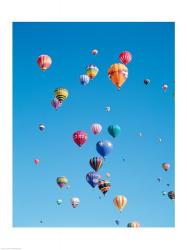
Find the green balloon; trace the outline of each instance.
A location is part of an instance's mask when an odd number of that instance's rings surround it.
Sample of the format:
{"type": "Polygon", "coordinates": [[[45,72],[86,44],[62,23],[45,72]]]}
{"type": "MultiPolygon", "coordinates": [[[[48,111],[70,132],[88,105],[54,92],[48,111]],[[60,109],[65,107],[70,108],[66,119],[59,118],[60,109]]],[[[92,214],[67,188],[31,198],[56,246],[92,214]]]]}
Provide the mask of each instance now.
{"type": "Polygon", "coordinates": [[[115,138],[120,132],[121,130],[122,129],[118,126],[120,125],[110,125],[108,128],[108,130],[109,134],[115,138]]]}

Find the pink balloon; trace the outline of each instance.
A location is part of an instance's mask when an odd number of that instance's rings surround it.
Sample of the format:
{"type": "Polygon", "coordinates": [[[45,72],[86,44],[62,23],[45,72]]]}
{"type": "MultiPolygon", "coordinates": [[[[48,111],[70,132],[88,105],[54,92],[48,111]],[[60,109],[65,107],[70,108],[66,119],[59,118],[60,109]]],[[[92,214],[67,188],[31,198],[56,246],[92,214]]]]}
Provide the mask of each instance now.
{"type": "Polygon", "coordinates": [[[39,163],[39,159],[35,159],[34,162],[37,166],[39,163]]]}
{"type": "Polygon", "coordinates": [[[56,98],[55,98],[51,101],[51,105],[57,110],[62,104],[62,102],[61,102],[56,98]]]}
{"type": "Polygon", "coordinates": [[[94,135],[95,134],[96,135],[100,133],[102,129],[102,126],[100,124],[94,123],[96,124],[92,124],[91,129],[94,135]]]}
{"type": "Polygon", "coordinates": [[[168,85],[167,84],[163,84],[162,87],[162,88],[165,92],[168,88],[168,85]]]}

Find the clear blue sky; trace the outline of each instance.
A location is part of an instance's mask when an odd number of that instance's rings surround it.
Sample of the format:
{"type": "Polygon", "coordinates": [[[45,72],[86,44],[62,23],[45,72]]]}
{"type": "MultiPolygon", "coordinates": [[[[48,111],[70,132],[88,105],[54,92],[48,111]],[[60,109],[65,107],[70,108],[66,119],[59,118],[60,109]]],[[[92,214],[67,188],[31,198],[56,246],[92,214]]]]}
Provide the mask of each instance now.
{"type": "Polygon", "coordinates": [[[174,23],[97,23],[13,23],[13,129],[14,135],[13,148],[14,152],[13,163],[13,226],[19,227],[116,227],[115,220],[120,220],[120,226],[126,227],[127,223],[137,219],[143,227],[174,227],[174,203],[167,196],[163,196],[160,192],[174,190],[174,84],[174,23]],[[104,198],[97,186],[94,190],[86,181],[85,176],[92,169],[89,164],[89,159],[94,156],[98,156],[96,149],[96,142],[105,139],[110,140],[114,147],[113,151],[108,157],[100,171],[104,179],[106,172],[110,172],[111,188],[104,198]],[[132,62],[128,65],[129,77],[119,92],[108,78],[107,71],[110,65],[119,62],[118,55],[123,49],[131,52],[133,56],[132,62]],[[53,92],[56,87],[68,88],[69,96],[58,111],[54,110],[50,103],[53,98],[53,92]],[[99,71],[97,77],[86,86],[82,86],[79,81],[79,76],[85,73],[85,69],[88,64],[97,64],[99,71]],[[72,134],[77,130],[85,130],[88,134],[88,141],[81,149],[72,141],[72,134]],[[49,54],[53,61],[51,68],[44,72],[40,70],[36,62],[37,58],[41,54],[49,54]],[[113,204],[113,198],[119,194],[124,194],[129,201],[126,207],[121,214],[113,204]],[[118,124],[121,128],[121,133],[115,140],[108,134],[107,129],[110,124],[118,124]],[[55,182],[57,176],[66,176],[69,181],[70,189],[60,189],[55,182]],[[91,133],[90,126],[96,122],[102,124],[103,129],[100,135],[96,136],[91,133]],[[80,197],[80,205],[75,209],[71,208],[70,199],[74,196],[80,197]],[[172,165],[168,172],[164,172],[161,166],[162,162],[168,162],[172,165]],[[162,83],[167,83],[169,87],[166,93],[162,92],[162,83]],[[42,122],[46,127],[44,132],[39,131],[38,126],[42,122]],[[91,50],[96,48],[100,51],[96,57],[91,54],[91,50]],[[63,206],[56,206],[56,199],[63,199],[63,206]],[[147,87],[143,82],[145,78],[149,78],[151,82],[147,87]],[[34,165],[34,158],[40,159],[40,165],[34,165]],[[111,106],[111,112],[105,112],[105,106],[111,106]],[[160,184],[155,178],[162,177],[160,184]],[[143,136],[138,136],[141,131],[143,136]],[[162,138],[161,144],[158,138],[162,138]]]}

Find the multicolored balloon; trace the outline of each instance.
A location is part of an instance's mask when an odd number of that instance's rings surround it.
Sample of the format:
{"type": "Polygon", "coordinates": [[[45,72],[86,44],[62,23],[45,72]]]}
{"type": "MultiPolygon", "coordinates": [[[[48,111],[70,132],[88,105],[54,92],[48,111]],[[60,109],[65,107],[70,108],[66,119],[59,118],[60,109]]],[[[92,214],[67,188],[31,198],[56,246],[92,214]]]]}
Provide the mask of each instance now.
{"type": "Polygon", "coordinates": [[[37,166],[38,165],[40,161],[39,159],[35,159],[34,162],[37,166]]]}
{"type": "Polygon", "coordinates": [[[67,89],[62,88],[60,87],[61,88],[56,88],[54,92],[55,96],[61,103],[66,100],[69,94],[67,89]]]}
{"type": "Polygon", "coordinates": [[[120,53],[119,58],[122,63],[126,65],[130,62],[131,62],[132,58],[132,54],[128,51],[124,51],[120,53]]]}
{"type": "Polygon", "coordinates": [[[113,146],[111,142],[107,140],[105,140],[97,142],[96,147],[97,152],[104,158],[106,158],[107,155],[110,154],[113,148],[113,146]]]}
{"type": "Polygon", "coordinates": [[[97,123],[94,123],[93,125],[92,123],[91,130],[93,133],[93,134],[97,135],[98,134],[102,131],[102,127],[101,124],[97,123]]]}
{"type": "Polygon", "coordinates": [[[121,87],[124,83],[128,77],[128,68],[123,64],[118,63],[111,65],[108,70],[108,75],[113,84],[119,89],[121,88],[121,87]]]}
{"type": "Polygon", "coordinates": [[[103,194],[105,195],[109,190],[111,186],[110,182],[107,180],[100,180],[98,183],[98,187],[103,194]]]}
{"type": "Polygon", "coordinates": [[[87,141],[88,137],[86,132],[84,131],[79,131],[81,130],[77,131],[73,134],[73,139],[76,144],[80,147],[87,141]]]}
{"type": "Polygon", "coordinates": [[[119,135],[119,134],[121,130],[120,126],[116,124],[117,125],[111,125],[108,127],[108,131],[110,135],[114,138],[118,135],[119,135]]]}
{"type": "Polygon", "coordinates": [[[88,65],[86,69],[86,73],[90,79],[91,79],[95,78],[99,71],[98,67],[96,65],[90,64],[92,65],[88,65]]]}
{"type": "Polygon", "coordinates": [[[40,132],[41,131],[45,130],[45,125],[44,124],[40,124],[39,127],[40,132]]]}
{"type": "Polygon", "coordinates": [[[93,49],[92,52],[93,55],[97,55],[98,54],[98,50],[97,49],[93,49]]]}
{"type": "Polygon", "coordinates": [[[56,109],[54,110],[58,110],[59,106],[60,108],[62,104],[62,102],[61,102],[56,98],[55,98],[51,101],[51,105],[56,109]]]}
{"type": "Polygon", "coordinates": [[[94,189],[97,184],[98,186],[98,183],[101,178],[101,176],[97,173],[99,172],[90,172],[86,175],[86,179],[89,184],[90,184],[94,189]]]}
{"type": "Polygon", "coordinates": [[[168,197],[172,200],[175,200],[175,192],[173,191],[169,191],[168,193],[168,197]]]}
{"type": "Polygon", "coordinates": [[[168,88],[168,85],[167,84],[163,84],[162,87],[162,88],[165,92],[168,88]]]}
{"type": "Polygon", "coordinates": [[[88,75],[81,75],[80,78],[80,83],[85,86],[86,85],[89,83],[90,79],[88,75]]]}
{"type": "Polygon", "coordinates": [[[75,208],[79,205],[80,201],[81,200],[77,197],[73,197],[72,199],[71,197],[71,204],[73,208],[75,208]]]}
{"type": "Polygon", "coordinates": [[[67,185],[68,181],[68,179],[64,176],[60,177],[57,177],[56,181],[59,187],[62,188],[66,185],[67,185]]]}
{"type": "Polygon", "coordinates": [[[135,228],[137,228],[141,227],[140,223],[136,221],[134,221],[129,223],[128,222],[127,227],[135,228]]]}
{"type": "Polygon", "coordinates": [[[113,199],[114,204],[121,213],[122,211],[125,207],[127,204],[127,198],[125,196],[121,195],[117,195],[114,199],[114,201],[113,199]]]}
{"type": "Polygon", "coordinates": [[[37,60],[38,65],[42,71],[46,71],[51,65],[52,64],[52,60],[50,56],[46,55],[40,55],[37,60]]]}
{"type": "Polygon", "coordinates": [[[57,205],[61,205],[62,204],[62,200],[60,199],[59,199],[56,201],[57,205]]]}
{"type": "Polygon", "coordinates": [[[103,159],[99,157],[94,157],[92,158],[91,158],[89,162],[91,167],[97,172],[102,166],[103,162],[103,159]]]}
{"type": "Polygon", "coordinates": [[[168,163],[164,163],[163,162],[162,167],[165,171],[168,171],[169,167],[170,169],[170,164],[168,163]]]}
{"type": "Polygon", "coordinates": [[[145,79],[144,82],[145,85],[148,85],[150,83],[150,79],[145,79]]]}

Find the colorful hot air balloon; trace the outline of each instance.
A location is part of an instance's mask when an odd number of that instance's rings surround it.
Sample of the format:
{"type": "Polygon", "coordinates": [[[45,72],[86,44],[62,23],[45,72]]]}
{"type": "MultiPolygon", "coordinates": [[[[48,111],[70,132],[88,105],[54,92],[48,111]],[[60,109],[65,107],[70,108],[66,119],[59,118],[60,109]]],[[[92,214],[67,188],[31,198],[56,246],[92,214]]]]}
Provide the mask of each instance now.
{"type": "Polygon", "coordinates": [[[98,183],[98,187],[103,194],[105,195],[107,193],[111,186],[110,182],[107,180],[100,180],[98,183]]]}
{"type": "Polygon", "coordinates": [[[88,137],[86,132],[82,131],[78,130],[80,131],[76,131],[73,135],[73,139],[76,144],[80,147],[87,141],[88,137]]]}
{"type": "Polygon", "coordinates": [[[57,98],[55,98],[51,101],[51,105],[55,108],[56,111],[62,104],[62,102],[60,102],[57,98]]]}
{"type": "Polygon", "coordinates": [[[116,124],[117,125],[111,125],[108,127],[108,131],[111,136],[113,136],[114,139],[118,134],[119,134],[121,130],[120,126],[116,124]]]}
{"type": "Polygon", "coordinates": [[[108,105],[105,109],[106,112],[110,112],[111,109],[108,105]]]}
{"type": "Polygon", "coordinates": [[[88,65],[86,69],[86,73],[89,77],[91,79],[95,78],[99,71],[99,70],[96,65],[90,64],[92,65],[88,65]]]}
{"type": "Polygon", "coordinates": [[[89,162],[91,167],[97,172],[102,166],[103,162],[103,159],[99,157],[94,157],[92,158],[91,158],[89,162]]]}
{"type": "Polygon", "coordinates": [[[37,166],[38,165],[40,161],[39,159],[35,159],[34,162],[37,166]]]}
{"type": "Polygon", "coordinates": [[[132,60],[132,54],[128,51],[124,51],[120,53],[119,58],[122,63],[126,65],[132,60]]]}
{"type": "Polygon", "coordinates": [[[120,89],[121,87],[124,83],[128,77],[128,68],[123,64],[118,63],[111,65],[108,70],[108,75],[110,79],[117,88],[120,89]]]}
{"type": "Polygon", "coordinates": [[[165,92],[168,88],[168,85],[167,84],[163,84],[162,87],[162,88],[165,92]]]}
{"type": "Polygon", "coordinates": [[[46,71],[51,65],[52,64],[52,60],[50,56],[46,55],[40,55],[37,60],[38,65],[41,69],[42,71],[46,71]]]}
{"type": "Polygon", "coordinates": [[[90,79],[88,75],[81,75],[80,78],[80,83],[83,85],[87,85],[88,84],[90,79]]]}
{"type": "Polygon", "coordinates": [[[168,192],[168,196],[171,200],[175,200],[175,192],[171,191],[168,192]]]}
{"type": "Polygon", "coordinates": [[[67,186],[68,180],[65,176],[64,176],[60,177],[57,177],[56,181],[60,188],[63,188],[66,184],[67,186]]]}
{"type": "Polygon", "coordinates": [[[134,221],[129,223],[128,222],[127,227],[135,228],[137,228],[141,227],[140,223],[136,221],[134,221]]]}
{"type": "Polygon", "coordinates": [[[144,82],[145,85],[148,85],[150,83],[150,79],[145,79],[144,82]]]}
{"type": "Polygon", "coordinates": [[[67,99],[68,95],[68,90],[63,88],[56,88],[54,92],[55,96],[61,103],[67,99]]]}
{"type": "Polygon", "coordinates": [[[45,129],[45,125],[44,124],[40,124],[39,126],[39,130],[42,131],[45,129]]]}
{"type": "Polygon", "coordinates": [[[97,49],[93,49],[92,52],[93,55],[97,55],[98,54],[98,50],[97,49]]]}
{"type": "Polygon", "coordinates": [[[120,212],[124,209],[127,203],[127,198],[125,196],[121,195],[117,195],[114,199],[114,201],[113,199],[114,204],[120,212]]]}
{"type": "Polygon", "coordinates": [[[57,205],[61,205],[62,204],[62,200],[60,199],[59,199],[56,201],[57,205]]]}
{"type": "Polygon", "coordinates": [[[94,123],[93,125],[92,123],[91,130],[93,133],[94,134],[96,135],[100,133],[102,129],[102,126],[100,124],[96,123],[94,123]]]}
{"type": "Polygon", "coordinates": [[[110,178],[110,173],[108,171],[106,174],[107,179],[108,178],[110,178]]]}
{"type": "Polygon", "coordinates": [[[165,171],[168,171],[169,167],[170,169],[170,164],[168,163],[164,163],[163,162],[162,167],[165,171]]]}
{"type": "Polygon", "coordinates": [[[104,140],[105,141],[101,141],[97,142],[96,147],[97,152],[104,158],[112,151],[113,147],[112,143],[110,141],[104,140]]]}
{"type": "Polygon", "coordinates": [[[90,172],[86,175],[86,179],[87,181],[93,188],[97,185],[98,185],[98,183],[101,178],[101,176],[96,172],[90,172]]]}
{"type": "Polygon", "coordinates": [[[73,197],[71,200],[71,204],[73,208],[76,208],[79,204],[80,203],[80,199],[77,197],[73,197]]]}

